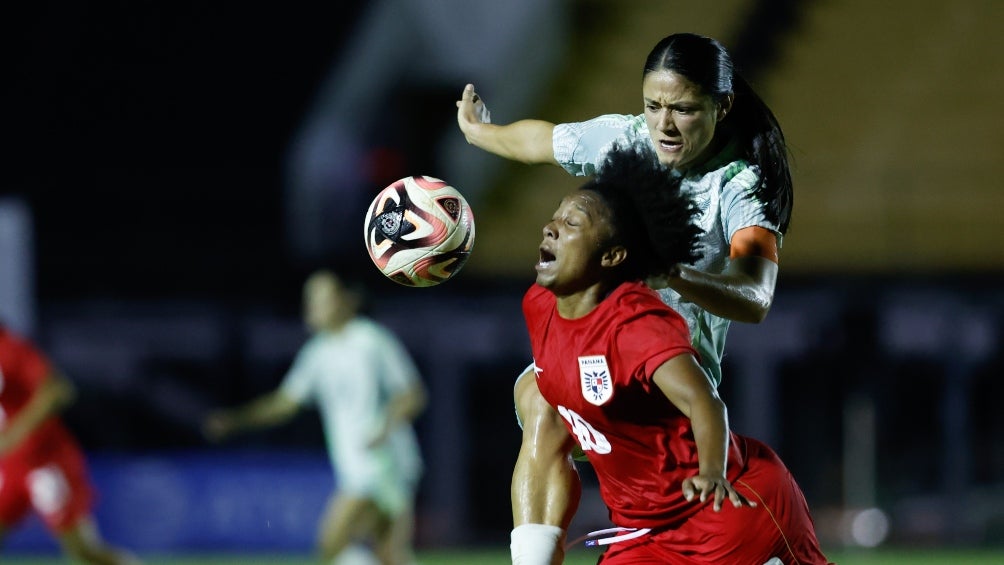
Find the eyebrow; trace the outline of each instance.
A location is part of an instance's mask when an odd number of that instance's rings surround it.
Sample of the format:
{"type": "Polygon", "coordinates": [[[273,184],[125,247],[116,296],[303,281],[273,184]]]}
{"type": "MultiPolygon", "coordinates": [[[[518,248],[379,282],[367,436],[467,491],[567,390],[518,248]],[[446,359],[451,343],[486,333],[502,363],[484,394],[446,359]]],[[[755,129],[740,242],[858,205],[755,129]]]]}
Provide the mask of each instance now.
{"type": "Polygon", "coordinates": [[[701,101],[699,100],[686,99],[667,104],[653,98],[643,97],[644,102],[647,104],[657,104],[661,106],[665,106],[677,108],[680,107],[697,107],[701,106],[701,101]]]}

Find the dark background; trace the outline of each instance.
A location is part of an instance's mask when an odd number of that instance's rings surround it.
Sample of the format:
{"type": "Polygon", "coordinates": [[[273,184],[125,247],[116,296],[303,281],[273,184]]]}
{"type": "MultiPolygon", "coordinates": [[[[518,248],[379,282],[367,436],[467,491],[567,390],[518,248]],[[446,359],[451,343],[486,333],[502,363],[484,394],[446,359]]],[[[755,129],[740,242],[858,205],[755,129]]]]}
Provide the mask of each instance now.
{"type": "Polygon", "coordinates": [[[360,2],[296,3],[282,7],[241,3],[151,2],[72,3],[68,2],[18,2],[4,9],[4,35],[11,45],[4,58],[3,127],[7,145],[0,192],[26,197],[33,211],[37,237],[38,298],[43,302],[105,295],[119,297],[219,296],[256,298],[265,295],[296,296],[301,272],[284,256],[281,229],[281,166],[288,142],[359,13],[360,2]]]}

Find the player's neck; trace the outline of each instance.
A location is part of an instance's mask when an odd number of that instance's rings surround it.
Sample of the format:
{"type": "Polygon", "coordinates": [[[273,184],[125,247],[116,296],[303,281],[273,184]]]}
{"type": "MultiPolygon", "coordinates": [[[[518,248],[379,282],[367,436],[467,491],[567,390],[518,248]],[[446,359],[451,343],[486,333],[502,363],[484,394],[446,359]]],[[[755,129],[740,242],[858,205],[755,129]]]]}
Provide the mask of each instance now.
{"type": "Polygon", "coordinates": [[[338,317],[329,321],[320,329],[323,331],[329,333],[338,333],[344,329],[355,316],[348,316],[338,317]]]}
{"type": "Polygon", "coordinates": [[[585,316],[592,312],[609,293],[611,289],[607,284],[601,283],[597,283],[582,290],[565,295],[556,295],[556,307],[559,315],[565,319],[577,319],[585,316]]]}

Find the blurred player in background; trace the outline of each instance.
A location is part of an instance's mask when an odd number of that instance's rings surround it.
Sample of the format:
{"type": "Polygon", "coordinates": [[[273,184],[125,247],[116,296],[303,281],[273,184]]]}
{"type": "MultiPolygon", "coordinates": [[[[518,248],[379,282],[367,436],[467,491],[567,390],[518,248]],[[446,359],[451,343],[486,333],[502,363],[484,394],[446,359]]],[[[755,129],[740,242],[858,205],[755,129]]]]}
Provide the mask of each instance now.
{"type": "Polygon", "coordinates": [[[646,147],[636,146],[626,152],[613,151],[595,178],[564,199],[543,230],[535,283],[524,296],[523,308],[530,336],[536,376],[517,383],[516,397],[523,424],[523,438],[512,481],[513,532],[510,540],[514,565],[548,565],[561,562],[566,530],[577,507],[581,486],[571,455],[576,444],[584,451],[597,475],[601,494],[616,530],[591,543],[608,546],[600,564],[671,563],[675,565],[722,564],[750,565],[777,564],[825,565],[827,561],[820,549],[804,495],[780,459],[765,443],[730,432],[725,406],[708,374],[700,365],[684,319],[642,282],[680,263],[691,263],[699,258],[699,228],[690,220],[700,211],[667,168],[657,163],[646,147]]]}
{"type": "Polygon", "coordinates": [[[58,414],[74,401],[75,391],[71,382],[29,341],[0,326],[0,540],[33,509],[53,534],[67,556],[90,564],[111,565],[138,564],[139,560],[127,552],[111,546],[102,540],[92,514],[95,493],[89,478],[84,455],[76,440],[60,420],[58,414]]]}
{"type": "Polygon", "coordinates": [[[314,404],[321,414],[330,457],[335,470],[337,488],[330,501],[319,530],[319,549],[326,563],[372,562],[365,545],[372,544],[372,552],[383,565],[406,565],[413,562],[414,502],[423,464],[412,423],[426,407],[426,390],[407,350],[391,332],[359,313],[361,296],[332,273],[323,270],[310,276],[304,286],[304,319],[313,335],[301,349],[279,388],[238,408],[217,411],[208,417],[203,428],[208,438],[217,442],[238,431],[278,425],[291,419],[303,407],[314,404]]]}
{"type": "Polygon", "coordinates": [[[694,219],[703,230],[700,240],[702,258],[692,265],[678,265],[650,283],[665,301],[685,318],[703,366],[717,385],[721,379],[721,357],[730,320],[754,323],[762,321],[772,304],[778,270],[778,250],[790,220],[793,196],[785,138],[771,110],[733,68],[731,56],[718,41],[700,35],[681,33],[663,37],[647,56],[642,77],[643,114],[635,115],[603,115],[583,122],[558,124],[530,118],[505,125],[491,124],[486,106],[470,84],[457,103],[457,121],[468,142],[491,153],[527,164],[556,164],[575,176],[594,175],[615,142],[647,144],[656,159],[681,177],[684,189],[699,203],[701,213],[694,219]]]}

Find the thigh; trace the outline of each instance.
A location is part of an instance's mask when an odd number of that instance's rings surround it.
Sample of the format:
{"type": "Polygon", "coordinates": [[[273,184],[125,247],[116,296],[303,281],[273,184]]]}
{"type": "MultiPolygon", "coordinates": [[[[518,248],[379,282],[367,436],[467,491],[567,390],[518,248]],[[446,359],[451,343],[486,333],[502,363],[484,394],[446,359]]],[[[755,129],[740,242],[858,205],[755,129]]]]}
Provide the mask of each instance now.
{"type": "Polygon", "coordinates": [[[792,475],[777,455],[765,444],[747,438],[745,471],[732,483],[737,491],[758,505],[753,508],[735,508],[726,503],[718,513],[708,505],[679,528],[680,538],[672,538],[678,532],[669,532],[667,539],[677,542],[693,544],[695,555],[699,555],[709,563],[763,564],[775,556],[785,563],[811,565],[828,563],[819,546],[806,501],[792,475]]]}
{"type": "Polygon", "coordinates": [[[375,451],[356,457],[351,461],[342,461],[337,469],[338,483],[338,499],[345,501],[369,501],[376,505],[384,514],[395,515],[412,504],[418,481],[417,473],[387,449],[380,453],[375,451]]]}
{"type": "Polygon", "coordinates": [[[733,484],[738,492],[757,503],[756,507],[736,508],[726,502],[717,513],[710,502],[704,503],[698,512],[676,527],[657,531],[647,536],[612,546],[603,560],[604,565],[663,562],[678,565],[704,565],[722,563],[738,565],[761,565],[776,556],[789,559],[792,554],[791,546],[793,541],[802,540],[807,533],[803,519],[801,497],[791,490],[793,485],[790,475],[779,461],[768,457],[754,463],[733,484]]]}
{"type": "Polygon", "coordinates": [[[633,543],[616,543],[607,548],[598,561],[598,565],[665,565],[669,563],[676,565],[690,562],[674,560],[667,561],[664,552],[660,551],[657,545],[652,540],[633,543]]]}
{"type": "Polygon", "coordinates": [[[31,509],[30,498],[24,482],[24,475],[26,470],[10,463],[0,464],[0,529],[7,530],[21,521],[31,509]]]}
{"type": "MultiPolygon", "coordinates": [[[[759,503],[763,510],[761,514],[758,527],[772,543],[772,557],[778,557],[785,563],[796,563],[807,565],[828,563],[820,548],[808,505],[801,489],[790,472],[773,450],[763,443],[748,439],[749,471],[736,481],[737,490],[759,503]]],[[[733,526],[737,531],[743,527],[740,523],[733,526]]]]}
{"type": "MultiPolygon", "coordinates": [[[[751,512],[745,520],[745,530],[733,526],[740,521],[730,519],[720,520],[718,516],[702,516],[703,512],[695,515],[676,528],[655,532],[645,537],[611,545],[599,563],[603,565],[715,565],[719,564],[740,565],[763,565],[773,554],[773,535],[763,530],[759,518],[761,514],[754,509],[738,509],[751,512]]],[[[739,511],[730,507],[723,507],[722,512],[739,511]]]]}

